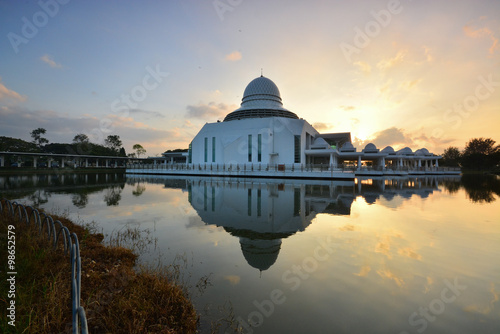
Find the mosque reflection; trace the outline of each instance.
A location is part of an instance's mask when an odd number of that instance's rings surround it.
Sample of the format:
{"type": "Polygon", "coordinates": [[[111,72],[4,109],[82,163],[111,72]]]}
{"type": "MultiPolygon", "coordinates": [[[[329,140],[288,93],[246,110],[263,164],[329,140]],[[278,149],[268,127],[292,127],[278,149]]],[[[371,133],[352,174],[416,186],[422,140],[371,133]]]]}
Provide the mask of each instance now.
{"type": "Polygon", "coordinates": [[[427,197],[438,189],[437,178],[363,180],[359,178],[356,182],[306,181],[242,180],[234,181],[219,179],[201,179],[185,180],[189,202],[205,224],[218,226],[239,239],[243,255],[249,265],[261,271],[269,269],[277,260],[281,248],[282,240],[306,229],[318,214],[341,215],[350,216],[353,201],[360,196],[369,204],[375,203],[379,198],[384,197],[383,205],[392,207],[400,205],[402,201],[393,201],[397,197],[404,200],[413,196],[427,197]]]}

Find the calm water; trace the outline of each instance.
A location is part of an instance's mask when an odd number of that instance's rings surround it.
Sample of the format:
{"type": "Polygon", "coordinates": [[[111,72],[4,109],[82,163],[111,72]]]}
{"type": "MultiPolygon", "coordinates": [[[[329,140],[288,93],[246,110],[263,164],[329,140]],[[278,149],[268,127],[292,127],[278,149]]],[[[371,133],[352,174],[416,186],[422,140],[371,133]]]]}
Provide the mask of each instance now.
{"type": "Polygon", "coordinates": [[[0,177],[0,195],[52,211],[67,212],[70,217],[81,222],[95,222],[96,228],[110,238],[129,234],[141,237],[128,242],[141,252],[141,261],[147,263],[180,264],[185,274],[184,280],[192,286],[194,300],[199,311],[206,315],[202,330],[209,330],[209,320],[227,316],[231,310],[245,333],[500,333],[500,179],[493,177],[380,179],[351,182],[328,182],[244,179],[179,178],[112,174],[62,175],[0,177]],[[198,291],[195,283],[208,276],[210,285],[198,291]]]}

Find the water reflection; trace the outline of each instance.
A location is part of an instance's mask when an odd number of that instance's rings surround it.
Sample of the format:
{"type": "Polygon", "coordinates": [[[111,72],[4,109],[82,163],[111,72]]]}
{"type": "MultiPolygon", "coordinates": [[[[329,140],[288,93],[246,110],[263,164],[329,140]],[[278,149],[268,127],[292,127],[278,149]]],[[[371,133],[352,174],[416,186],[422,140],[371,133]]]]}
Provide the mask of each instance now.
{"type": "Polygon", "coordinates": [[[403,178],[397,179],[359,180],[355,183],[347,181],[332,182],[328,181],[285,181],[240,179],[236,180],[209,178],[182,179],[156,176],[141,176],[139,177],[130,177],[127,181],[144,191],[146,183],[163,183],[166,188],[178,188],[188,192],[188,201],[195,210],[204,224],[221,227],[229,234],[238,238],[243,256],[250,266],[261,271],[269,269],[277,260],[282,244],[282,240],[306,229],[318,214],[349,216],[351,212],[351,207],[356,197],[362,197],[369,205],[376,202],[394,209],[413,196],[425,198],[438,189],[438,179],[430,177],[411,179],[403,178]]]}
{"type": "Polygon", "coordinates": [[[94,173],[66,174],[65,173],[45,175],[46,174],[27,175],[18,175],[14,176],[10,175],[0,177],[0,196],[10,198],[19,198],[23,197],[27,199],[30,205],[37,206],[47,203],[53,194],[70,194],[73,205],[80,209],[85,208],[88,204],[90,194],[104,192],[103,197],[103,201],[109,206],[118,206],[121,199],[121,193],[125,185],[126,176],[122,173],[94,173]]]}

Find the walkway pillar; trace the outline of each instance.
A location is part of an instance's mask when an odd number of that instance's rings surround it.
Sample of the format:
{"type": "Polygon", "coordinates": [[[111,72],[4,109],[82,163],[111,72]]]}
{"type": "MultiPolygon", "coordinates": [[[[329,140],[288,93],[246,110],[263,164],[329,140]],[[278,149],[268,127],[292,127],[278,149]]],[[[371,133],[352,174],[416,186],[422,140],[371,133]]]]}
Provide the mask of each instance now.
{"type": "Polygon", "coordinates": [[[357,170],[360,170],[361,168],[361,155],[359,155],[358,158],[357,166],[357,170]]]}
{"type": "Polygon", "coordinates": [[[439,167],[438,160],[436,157],[436,161],[435,166],[438,167],[439,167]]]}
{"type": "Polygon", "coordinates": [[[0,157],[0,167],[4,167],[5,156],[3,155],[1,156],[0,157]]]}
{"type": "Polygon", "coordinates": [[[62,158],[61,163],[61,168],[64,168],[65,166],[65,160],[66,159],[62,158]]]}
{"type": "Polygon", "coordinates": [[[109,159],[105,159],[105,166],[108,167],[109,167],[109,159]]]}
{"type": "Polygon", "coordinates": [[[88,168],[88,158],[85,158],[85,167],[88,168]]]}
{"type": "Polygon", "coordinates": [[[36,169],[37,167],[37,157],[34,157],[33,167],[36,169]]]}

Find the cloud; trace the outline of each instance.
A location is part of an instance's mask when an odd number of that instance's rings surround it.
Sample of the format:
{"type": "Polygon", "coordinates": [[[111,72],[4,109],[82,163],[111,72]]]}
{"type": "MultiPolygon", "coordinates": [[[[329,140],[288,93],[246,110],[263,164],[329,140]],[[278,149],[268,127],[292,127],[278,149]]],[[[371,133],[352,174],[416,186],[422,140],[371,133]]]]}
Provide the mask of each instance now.
{"type": "Polygon", "coordinates": [[[242,55],[239,51],[235,51],[225,56],[225,60],[234,61],[236,61],[241,60],[242,56],[242,55]]]}
{"type": "Polygon", "coordinates": [[[241,278],[240,276],[234,275],[226,275],[225,277],[224,275],[224,280],[228,280],[231,285],[236,285],[240,282],[241,278]]]}
{"type": "MultiPolygon", "coordinates": [[[[471,22],[470,24],[463,26],[463,30],[466,36],[473,38],[481,38],[485,36],[490,38],[492,43],[489,49],[489,54],[494,54],[495,50],[499,47],[498,41],[499,41],[497,37],[494,36],[494,34],[490,28],[486,27],[478,28],[474,28],[471,26],[475,22],[471,22]]],[[[481,21],[485,19],[485,17],[481,17],[480,20],[481,21]]]]}
{"type": "Polygon", "coordinates": [[[62,65],[57,63],[53,60],[51,58],[49,55],[46,54],[40,58],[43,62],[47,63],[50,67],[55,68],[60,68],[64,67],[62,65]]]}
{"type": "Polygon", "coordinates": [[[189,105],[185,108],[187,108],[187,112],[186,116],[196,118],[208,120],[211,119],[211,120],[221,118],[226,115],[230,112],[236,109],[236,106],[226,104],[222,103],[209,102],[208,104],[189,105]]]}
{"type": "Polygon", "coordinates": [[[312,126],[319,132],[320,132],[324,131],[333,127],[333,125],[329,123],[317,122],[315,123],[313,123],[312,126]]]}
{"type": "Polygon", "coordinates": [[[23,96],[16,92],[7,88],[2,82],[1,84],[1,77],[0,80],[0,101],[7,100],[12,100],[21,102],[26,100],[26,96],[23,96]]]}
{"type": "Polygon", "coordinates": [[[130,109],[128,110],[130,114],[142,115],[149,116],[148,118],[152,118],[150,117],[157,118],[164,118],[165,116],[159,112],[155,111],[151,111],[139,109],[130,109]]]}
{"type": "Polygon", "coordinates": [[[418,84],[421,80],[422,79],[415,79],[417,80],[407,81],[402,82],[400,86],[403,88],[410,90],[411,89],[418,84]]]}
{"type": "Polygon", "coordinates": [[[425,46],[423,46],[424,49],[424,53],[428,62],[432,62],[434,59],[432,55],[431,54],[431,49],[429,47],[425,46]]]}
{"type": "Polygon", "coordinates": [[[377,65],[377,67],[381,70],[386,70],[397,65],[403,61],[407,53],[407,50],[400,50],[396,55],[395,57],[389,59],[381,60],[377,65]]]}
{"type": "Polygon", "coordinates": [[[398,147],[414,145],[414,141],[410,135],[406,134],[403,129],[399,129],[395,127],[393,127],[377,132],[370,138],[357,144],[362,147],[371,142],[381,149],[385,148],[387,146],[393,146],[395,150],[399,148],[398,147]]]}
{"type": "Polygon", "coordinates": [[[355,109],[355,107],[353,106],[347,106],[341,105],[339,108],[345,111],[351,111],[355,109]]]}
{"type": "Polygon", "coordinates": [[[359,66],[359,67],[363,73],[368,74],[372,73],[371,72],[371,67],[370,65],[366,63],[361,61],[358,61],[353,63],[353,64],[359,66]]]}

